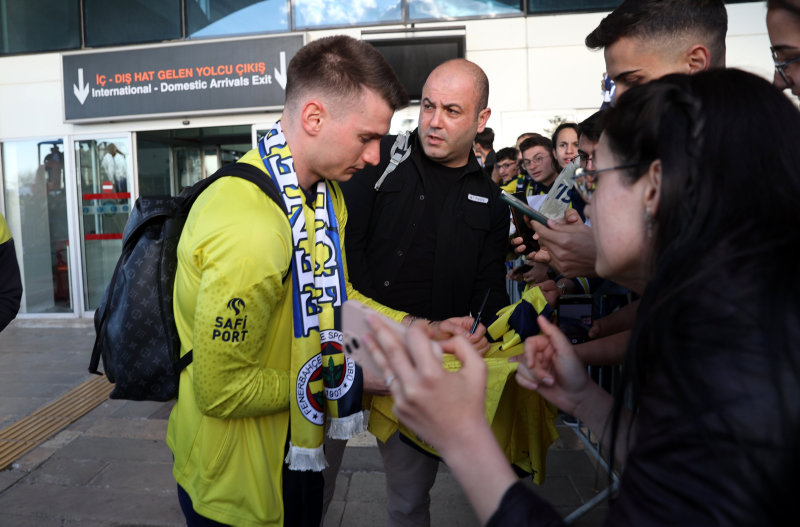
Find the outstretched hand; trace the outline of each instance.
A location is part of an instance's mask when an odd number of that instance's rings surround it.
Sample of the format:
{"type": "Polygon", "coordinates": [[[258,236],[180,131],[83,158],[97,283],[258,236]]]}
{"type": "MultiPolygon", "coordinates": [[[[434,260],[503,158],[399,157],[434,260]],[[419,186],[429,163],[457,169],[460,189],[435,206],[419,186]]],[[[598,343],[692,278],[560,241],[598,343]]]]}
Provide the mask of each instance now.
{"type": "Polygon", "coordinates": [[[481,523],[485,525],[499,506],[505,493],[518,479],[512,470],[505,455],[497,443],[485,415],[485,396],[488,374],[487,365],[466,338],[460,336],[438,343],[431,340],[423,329],[415,326],[400,338],[376,318],[368,319],[375,335],[366,337],[367,348],[386,376],[385,382],[394,398],[394,412],[401,422],[408,426],[422,439],[433,446],[443,458],[469,498],[481,523]],[[437,345],[456,356],[462,365],[456,373],[444,369],[434,350],[437,345]]]}
{"type": "Polygon", "coordinates": [[[394,414],[406,425],[441,452],[445,451],[452,441],[460,441],[464,437],[469,437],[475,427],[486,426],[484,405],[487,376],[487,367],[481,356],[466,338],[458,336],[436,344],[420,327],[412,326],[404,338],[400,338],[376,317],[367,319],[374,333],[365,337],[367,348],[383,372],[391,394],[394,398],[394,414]],[[435,349],[439,344],[445,352],[453,353],[463,365],[458,372],[449,372],[443,367],[435,349]]]}
{"type": "Polygon", "coordinates": [[[594,268],[596,256],[596,248],[591,228],[583,223],[578,212],[573,209],[567,209],[563,221],[549,220],[547,226],[534,221],[530,225],[535,231],[534,239],[538,240],[543,249],[526,255],[528,259],[549,265],[557,270],[563,275],[570,278],[581,276],[596,276],[594,268]]]}
{"type": "Polygon", "coordinates": [[[538,284],[537,286],[547,301],[551,306],[555,306],[557,303],[561,293],[556,284],[553,280],[548,280],[538,284]]]}
{"type": "Polygon", "coordinates": [[[483,355],[488,351],[490,346],[486,334],[486,327],[480,323],[476,326],[474,333],[470,334],[475,318],[468,316],[462,317],[452,317],[446,320],[429,323],[427,332],[430,338],[437,341],[442,341],[450,339],[456,336],[461,336],[465,338],[483,355]]]}
{"type": "Polygon", "coordinates": [[[585,366],[578,358],[572,345],[563,333],[543,316],[539,316],[537,320],[543,334],[530,337],[526,340],[523,354],[515,358],[519,364],[516,375],[517,382],[524,387],[536,391],[546,399],[563,411],[573,415],[593,384],[588,376],[585,366]]]}

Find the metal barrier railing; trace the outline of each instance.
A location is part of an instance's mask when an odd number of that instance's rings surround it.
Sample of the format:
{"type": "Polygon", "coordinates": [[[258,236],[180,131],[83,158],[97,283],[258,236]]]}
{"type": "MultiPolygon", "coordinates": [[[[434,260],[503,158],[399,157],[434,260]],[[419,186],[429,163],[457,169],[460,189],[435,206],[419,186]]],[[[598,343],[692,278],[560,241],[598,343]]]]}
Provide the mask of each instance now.
{"type": "MultiPolygon", "coordinates": [[[[509,298],[511,304],[518,302],[521,298],[525,284],[520,282],[514,281],[506,277],[506,287],[509,298]]],[[[525,262],[524,257],[518,257],[517,259],[506,261],[506,269],[507,271],[525,262]]]]}
{"type": "MultiPolygon", "coordinates": [[[[611,483],[606,488],[599,492],[591,499],[565,517],[565,523],[570,524],[616,493],[619,487],[619,474],[609,466],[599,440],[578,420],[574,427],[575,433],[585,446],[586,450],[611,479],[611,483]]],[[[619,373],[619,366],[587,366],[590,377],[603,389],[613,394],[615,389],[619,373]]]]}

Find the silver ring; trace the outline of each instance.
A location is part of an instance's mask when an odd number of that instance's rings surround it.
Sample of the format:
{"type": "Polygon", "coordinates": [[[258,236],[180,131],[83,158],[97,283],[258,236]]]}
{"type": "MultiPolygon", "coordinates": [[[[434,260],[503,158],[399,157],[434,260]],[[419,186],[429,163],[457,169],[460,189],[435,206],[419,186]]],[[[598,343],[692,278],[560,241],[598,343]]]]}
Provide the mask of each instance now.
{"type": "Polygon", "coordinates": [[[397,376],[393,374],[385,378],[385,386],[388,388],[394,380],[396,377],[397,376]]]}

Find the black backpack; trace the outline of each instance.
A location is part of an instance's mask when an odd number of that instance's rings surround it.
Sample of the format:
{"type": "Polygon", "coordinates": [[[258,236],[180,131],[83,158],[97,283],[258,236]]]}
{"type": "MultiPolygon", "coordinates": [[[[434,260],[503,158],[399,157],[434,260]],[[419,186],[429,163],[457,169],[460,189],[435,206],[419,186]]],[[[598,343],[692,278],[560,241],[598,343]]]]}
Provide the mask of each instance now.
{"type": "Polygon", "coordinates": [[[112,399],[167,401],[177,397],[179,374],[192,360],[192,351],[179,358],[180,344],[173,312],[173,288],[177,265],[177,249],[182,230],[192,205],[201,192],[220,177],[235,176],[253,182],[285,211],[283,200],[275,185],[263,171],[244,163],[235,163],[224,166],[211,176],[187,188],[178,196],[139,197],[124,228],[122,253],[94,318],[96,337],[89,367],[91,373],[102,375],[97,369],[101,356],[107,378],[116,385],[110,395],[112,399]]]}

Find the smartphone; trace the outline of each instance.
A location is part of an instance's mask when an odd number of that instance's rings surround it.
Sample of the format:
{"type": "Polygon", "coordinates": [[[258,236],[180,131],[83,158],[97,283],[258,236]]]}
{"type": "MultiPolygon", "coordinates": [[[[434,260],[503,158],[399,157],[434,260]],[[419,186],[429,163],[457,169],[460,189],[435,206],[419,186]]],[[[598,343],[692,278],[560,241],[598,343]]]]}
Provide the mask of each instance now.
{"type": "MultiPolygon", "coordinates": [[[[361,367],[369,369],[377,375],[383,377],[383,373],[362,340],[364,335],[372,334],[372,330],[366,321],[366,317],[371,314],[375,315],[383,322],[404,342],[408,327],[391,319],[356,300],[347,300],[342,307],[342,322],[343,344],[344,353],[349,356],[361,367]]],[[[432,350],[437,361],[443,361],[443,351],[438,342],[432,342],[432,350]]]]}
{"type": "Polygon", "coordinates": [[[593,322],[593,295],[564,295],[559,298],[558,309],[558,326],[567,337],[572,344],[578,344],[590,340],[588,334],[593,322]]]}
{"type": "MultiPolygon", "coordinates": [[[[539,243],[533,237],[535,233],[533,229],[524,221],[523,214],[516,207],[511,207],[512,220],[515,227],[517,237],[522,237],[526,250],[526,254],[540,249],[539,243]]],[[[524,192],[523,192],[513,194],[513,196],[523,201],[525,200],[524,192]]]]}
{"type": "Polygon", "coordinates": [[[513,269],[515,274],[523,274],[531,270],[534,267],[530,264],[521,264],[513,269]]]}
{"type": "Polygon", "coordinates": [[[346,355],[351,357],[362,368],[370,370],[378,376],[383,377],[383,373],[362,341],[363,336],[373,333],[365,318],[371,314],[375,315],[399,336],[404,337],[407,327],[391,319],[358,301],[351,299],[345,302],[342,307],[342,322],[343,348],[346,355]]]}
{"type": "Polygon", "coordinates": [[[504,190],[501,190],[501,198],[514,209],[515,209],[534,220],[546,225],[547,225],[547,218],[543,215],[528,205],[527,202],[518,198],[504,190]]]}

